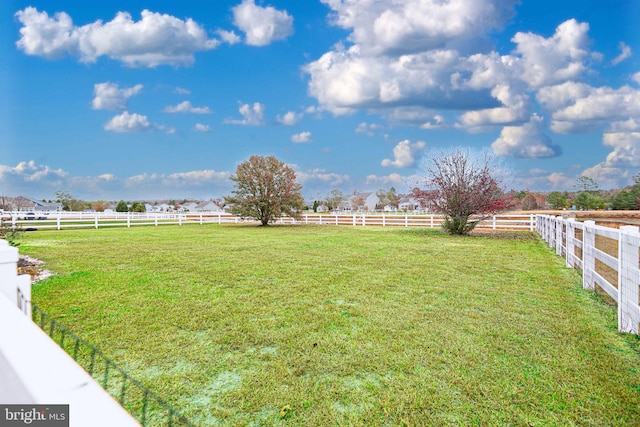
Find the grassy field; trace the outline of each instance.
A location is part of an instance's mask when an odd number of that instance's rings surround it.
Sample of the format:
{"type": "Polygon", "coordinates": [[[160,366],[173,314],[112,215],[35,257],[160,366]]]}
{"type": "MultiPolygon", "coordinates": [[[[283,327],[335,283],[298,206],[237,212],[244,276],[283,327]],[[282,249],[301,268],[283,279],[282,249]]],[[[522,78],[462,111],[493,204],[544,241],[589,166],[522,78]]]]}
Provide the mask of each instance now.
{"type": "Polygon", "coordinates": [[[57,275],[33,287],[33,301],[120,364],[199,425],[331,426],[462,425],[637,425],[640,421],[640,354],[631,347],[637,339],[616,334],[616,312],[579,287],[579,277],[532,234],[506,234],[500,238],[481,235],[464,238],[443,235],[433,230],[391,228],[199,226],[190,225],[124,229],[43,231],[24,234],[21,252],[43,260],[57,275]]]}

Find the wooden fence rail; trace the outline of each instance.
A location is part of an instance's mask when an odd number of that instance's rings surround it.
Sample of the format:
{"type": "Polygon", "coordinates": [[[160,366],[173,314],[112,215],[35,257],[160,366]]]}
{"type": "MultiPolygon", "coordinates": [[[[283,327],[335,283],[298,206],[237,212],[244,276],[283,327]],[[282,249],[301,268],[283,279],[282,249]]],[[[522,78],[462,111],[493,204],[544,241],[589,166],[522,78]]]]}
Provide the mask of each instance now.
{"type": "Polygon", "coordinates": [[[572,218],[567,219],[544,215],[537,215],[536,230],[549,245],[554,248],[557,254],[565,257],[567,267],[582,270],[583,288],[593,290],[598,286],[616,301],[618,310],[618,331],[639,334],[640,320],[640,232],[637,226],[624,226],[619,229],[615,229],[596,225],[594,221],[579,222],[572,218]]]}

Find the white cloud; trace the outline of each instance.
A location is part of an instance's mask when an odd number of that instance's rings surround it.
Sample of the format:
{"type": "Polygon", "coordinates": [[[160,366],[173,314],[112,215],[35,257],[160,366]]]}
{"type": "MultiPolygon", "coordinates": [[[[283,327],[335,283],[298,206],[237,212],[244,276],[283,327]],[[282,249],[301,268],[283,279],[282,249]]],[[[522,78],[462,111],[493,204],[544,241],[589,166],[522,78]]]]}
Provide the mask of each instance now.
{"type": "Polygon", "coordinates": [[[529,122],[521,126],[508,126],[503,128],[499,138],[494,141],[491,146],[494,152],[498,155],[519,158],[546,158],[558,156],[562,152],[560,147],[553,144],[550,138],[543,133],[543,119],[535,114],[531,117],[529,122]]]}
{"type": "Polygon", "coordinates": [[[589,41],[587,34],[589,27],[588,23],[579,23],[573,18],[559,25],[551,38],[545,38],[536,34],[518,32],[511,40],[518,45],[516,50],[522,57],[522,79],[532,87],[540,87],[578,78],[586,71],[587,67],[583,62],[589,55],[588,47],[589,41]]]}
{"type": "Polygon", "coordinates": [[[404,177],[397,173],[393,173],[385,176],[380,176],[372,174],[367,176],[365,181],[366,185],[398,185],[412,181],[411,178],[404,177]]]}
{"type": "Polygon", "coordinates": [[[539,189],[544,191],[549,189],[558,190],[571,190],[576,181],[576,177],[568,176],[561,172],[550,172],[545,170],[535,169],[530,170],[520,174],[515,179],[515,184],[520,188],[526,188],[534,190],[539,189]]]}
{"type": "Polygon", "coordinates": [[[399,142],[393,149],[394,159],[395,160],[385,159],[381,162],[382,167],[387,167],[391,166],[401,168],[413,167],[416,163],[416,158],[420,151],[426,147],[426,142],[420,141],[412,144],[408,139],[399,142]]]}
{"type": "Polygon", "coordinates": [[[192,92],[190,90],[179,87],[176,87],[173,92],[184,95],[188,95],[192,92]]]}
{"type": "Polygon", "coordinates": [[[310,143],[311,139],[312,133],[308,131],[305,131],[292,135],[291,140],[295,143],[310,143]]]}
{"type": "Polygon", "coordinates": [[[194,130],[198,132],[205,133],[210,132],[211,129],[209,125],[198,123],[194,125],[194,130]]]}
{"type": "Polygon", "coordinates": [[[108,82],[102,83],[94,84],[94,98],[92,101],[92,108],[99,110],[126,110],[128,98],[142,91],[143,85],[139,84],[132,87],[125,88],[121,88],[116,84],[108,82]]]}
{"type": "Polygon", "coordinates": [[[134,113],[131,114],[126,111],[121,114],[113,117],[109,122],[104,125],[104,129],[110,131],[122,133],[129,132],[135,132],[153,129],[153,125],[151,124],[146,116],[134,113]]]}
{"type": "Polygon", "coordinates": [[[303,115],[304,114],[299,114],[292,111],[288,111],[284,116],[279,116],[277,117],[277,121],[282,124],[288,126],[292,126],[296,124],[302,119],[303,115]]]}
{"type": "Polygon", "coordinates": [[[348,39],[372,54],[415,52],[441,48],[448,45],[468,45],[476,39],[492,30],[501,28],[505,21],[512,15],[514,5],[518,2],[511,0],[453,0],[445,2],[437,0],[406,0],[401,2],[389,1],[353,0],[349,1],[333,0],[321,0],[333,10],[333,21],[335,25],[352,31],[348,39]]]}
{"type": "Polygon", "coordinates": [[[611,61],[612,65],[616,65],[632,56],[632,49],[627,45],[623,42],[620,42],[619,45],[621,52],[618,56],[611,61]]]}
{"type": "Polygon", "coordinates": [[[255,126],[263,124],[263,120],[264,116],[265,106],[258,102],[256,102],[252,105],[246,104],[240,105],[239,111],[243,118],[239,120],[237,119],[227,119],[223,122],[226,123],[240,125],[248,125],[255,126]]]}
{"type": "Polygon", "coordinates": [[[203,114],[207,114],[211,113],[209,107],[193,107],[189,101],[184,101],[174,106],[168,106],[164,108],[163,112],[174,113],[186,113],[203,114]]]}
{"type": "Polygon", "coordinates": [[[380,125],[375,123],[371,123],[361,122],[361,124],[360,122],[355,130],[355,133],[360,134],[365,134],[369,136],[373,136],[377,130],[381,129],[383,127],[380,125]]]}
{"type": "Polygon", "coordinates": [[[70,16],[64,12],[60,12],[51,17],[45,12],[39,12],[35,7],[28,7],[16,13],[16,17],[23,25],[20,31],[21,36],[16,45],[27,54],[54,59],[64,55],[77,56],[81,62],[92,63],[102,56],[110,57],[132,67],[154,67],[160,65],[189,65],[194,63],[194,52],[213,49],[219,44],[218,40],[208,38],[206,31],[192,19],[183,20],[169,15],[143,10],[139,21],[134,21],[128,12],[118,12],[112,21],[104,23],[100,20],[80,27],[74,25],[70,16]]]}
{"type": "Polygon", "coordinates": [[[463,125],[471,130],[475,128],[490,125],[501,125],[518,123],[525,121],[530,113],[531,108],[528,96],[505,85],[497,85],[491,92],[492,96],[502,103],[503,107],[476,110],[467,112],[462,115],[460,120],[463,125]]]}
{"type": "Polygon", "coordinates": [[[255,5],[254,0],[244,0],[241,4],[232,8],[234,19],[234,23],[241,31],[245,33],[245,40],[248,45],[259,46],[269,45],[272,41],[282,40],[293,34],[293,18],[285,11],[278,10],[270,6],[264,7],[255,5]]]}
{"type": "Polygon", "coordinates": [[[636,89],[626,86],[616,89],[605,87],[596,88],[584,85],[574,86],[575,90],[568,96],[565,89],[569,86],[565,85],[547,88],[540,91],[538,98],[542,103],[556,108],[552,113],[551,129],[558,133],[572,133],[592,130],[601,125],[610,124],[613,129],[626,126],[622,122],[629,123],[629,120],[640,120],[640,89],[636,89]],[[545,103],[547,99],[554,99],[550,104],[545,103]]]}
{"type": "Polygon", "coordinates": [[[292,167],[296,170],[297,181],[302,184],[308,183],[316,181],[327,185],[336,186],[344,183],[350,181],[350,176],[345,174],[341,174],[329,172],[324,169],[318,168],[300,172],[294,164],[292,167]]]}
{"type": "Polygon", "coordinates": [[[241,40],[240,36],[239,36],[232,31],[228,31],[219,29],[215,32],[221,37],[222,41],[232,45],[235,44],[239,43],[241,40]]]}
{"type": "Polygon", "coordinates": [[[640,72],[637,72],[632,75],[632,80],[636,83],[640,84],[640,72]]]}

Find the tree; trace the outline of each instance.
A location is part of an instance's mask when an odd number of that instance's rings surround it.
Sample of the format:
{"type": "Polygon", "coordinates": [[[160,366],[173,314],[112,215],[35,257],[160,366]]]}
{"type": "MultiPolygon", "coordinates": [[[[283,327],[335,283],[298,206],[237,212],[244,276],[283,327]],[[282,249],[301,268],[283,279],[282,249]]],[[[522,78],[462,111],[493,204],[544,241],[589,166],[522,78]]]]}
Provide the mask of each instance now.
{"type": "Polygon", "coordinates": [[[129,209],[126,202],[124,200],[120,200],[116,206],[116,212],[128,212],[129,209]]]}
{"type": "Polygon", "coordinates": [[[68,192],[59,190],[55,194],[58,202],[62,204],[62,210],[67,211],[81,211],[87,208],[87,203],[84,201],[78,199],[68,192]]]}
{"type": "Polygon", "coordinates": [[[327,207],[330,211],[338,209],[342,206],[342,204],[345,199],[345,197],[342,192],[338,189],[333,189],[327,197],[325,202],[326,202],[327,207]]]}
{"type": "Polygon", "coordinates": [[[586,210],[603,209],[605,206],[605,199],[597,195],[593,194],[588,191],[582,191],[576,196],[574,200],[574,204],[577,209],[586,210]]]}
{"type": "Polygon", "coordinates": [[[429,191],[425,193],[433,210],[446,216],[443,228],[450,234],[464,235],[469,233],[482,218],[471,220],[471,215],[477,215],[485,217],[510,208],[511,198],[505,194],[498,177],[494,176],[495,165],[492,157],[489,153],[474,155],[469,151],[459,149],[448,153],[439,153],[427,160],[426,173],[426,186],[429,191]]]}
{"type": "Polygon", "coordinates": [[[146,207],[144,203],[136,201],[134,201],[131,206],[130,211],[133,212],[139,213],[146,212],[146,207]]]}
{"type": "Polygon", "coordinates": [[[567,206],[567,196],[557,191],[553,191],[547,196],[546,200],[550,205],[552,209],[565,209],[567,206]]]}
{"type": "Polygon", "coordinates": [[[536,198],[533,194],[529,193],[527,193],[525,197],[522,200],[522,209],[525,210],[537,210],[538,208],[538,204],[536,198]]]}
{"type": "Polygon", "coordinates": [[[305,208],[305,203],[301,194],[302,186],[296,182],[296,174],[294,170],[273,156],[254,156],[237,166],[236,173],[229,178],[236,184],[236,189],[232,191],[233,196],[226,196],[224,201],[231,206],[231,212],[236,216],[256,218],[264,226],[284,215],[299,219],[301,211],[305,208]]]}
{"type": "Polygon", "coordinates": [[[399,205],[401,195],[397,194],[395,188],[391,187],[389,191],[385,191],[381,189],[376,192],[376,194],[379,200],[379,204],[382,210],[385,206],[389,206],[393,208],[397,209],[399,205]]]}
{"type": "Polygon", "coordinates": [[[599,186],[597,182],[591,178],[586,176],[580,176],[576,181],[575,187],[579,190],[583,192],[594,192],[598,190],[599,186]]]}

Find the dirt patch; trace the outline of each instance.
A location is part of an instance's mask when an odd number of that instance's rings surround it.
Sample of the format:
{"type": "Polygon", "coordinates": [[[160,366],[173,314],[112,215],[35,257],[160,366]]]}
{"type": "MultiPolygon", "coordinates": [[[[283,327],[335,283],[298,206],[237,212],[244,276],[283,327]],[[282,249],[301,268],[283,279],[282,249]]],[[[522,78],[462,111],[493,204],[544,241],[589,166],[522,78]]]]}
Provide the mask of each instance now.
{"type": "Polygon", "coordinates": [[[27,274],[31,276],[32,284],[52,276],[52,273],[42,267],[46,264],[43,261],[20,254],[17,266],[18,274],[27,274]]]}

